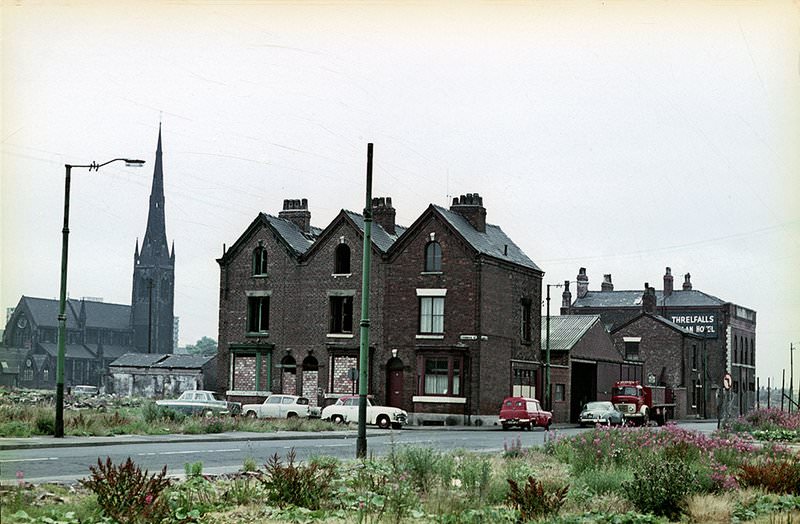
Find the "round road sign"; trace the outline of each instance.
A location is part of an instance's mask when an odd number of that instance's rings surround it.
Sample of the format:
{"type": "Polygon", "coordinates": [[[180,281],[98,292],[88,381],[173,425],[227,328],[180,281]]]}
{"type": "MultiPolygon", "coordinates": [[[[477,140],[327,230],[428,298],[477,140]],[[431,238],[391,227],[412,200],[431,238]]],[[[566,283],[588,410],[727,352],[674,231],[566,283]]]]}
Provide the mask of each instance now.
{"type": "Polygon", "coordinates": [[[732,383],[732,378],[730,374],[728,373],[727,372],[724,376],[723,381],[723,385],[724,389],[728,390],[731,389],[732,383]]]}

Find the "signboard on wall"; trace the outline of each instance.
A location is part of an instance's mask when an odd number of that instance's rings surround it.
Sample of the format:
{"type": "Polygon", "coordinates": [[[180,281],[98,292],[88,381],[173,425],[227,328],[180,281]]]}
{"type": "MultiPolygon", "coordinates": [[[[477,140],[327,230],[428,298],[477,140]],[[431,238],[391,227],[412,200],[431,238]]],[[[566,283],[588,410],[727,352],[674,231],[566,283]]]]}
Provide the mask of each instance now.
{"type": "Polygon", "coordinates": [[[698,335],[708,338],[717,338],[719,333],[718,320],[718,313],[705,311],[685,311],[683,312],[671,312],[668,317],[672,322],[698,335]]]}

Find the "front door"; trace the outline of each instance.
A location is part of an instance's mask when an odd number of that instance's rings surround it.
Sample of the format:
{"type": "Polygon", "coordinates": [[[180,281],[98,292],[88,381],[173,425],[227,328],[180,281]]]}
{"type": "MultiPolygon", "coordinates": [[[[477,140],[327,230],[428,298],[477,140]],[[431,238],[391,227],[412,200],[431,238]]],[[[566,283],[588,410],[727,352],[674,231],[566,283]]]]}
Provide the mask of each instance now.
{"type": "Polygon", "coordinates": [[[402,361],[394,357],[387,366],[387,405],[394,407],[403,408],[403,368],[402,361]]]}

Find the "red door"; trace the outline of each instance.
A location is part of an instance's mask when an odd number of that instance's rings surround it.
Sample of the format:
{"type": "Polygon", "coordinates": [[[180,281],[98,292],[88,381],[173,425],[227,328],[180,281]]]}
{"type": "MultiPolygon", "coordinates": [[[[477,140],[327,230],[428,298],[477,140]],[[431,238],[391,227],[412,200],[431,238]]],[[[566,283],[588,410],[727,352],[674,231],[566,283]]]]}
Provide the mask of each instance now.
{"type": "Polygon", "coordinates": [[[401,408],[403,407],[403,370],[402,369],[394,369],[387,370],[387,405],[389,406],[401,408]]]}

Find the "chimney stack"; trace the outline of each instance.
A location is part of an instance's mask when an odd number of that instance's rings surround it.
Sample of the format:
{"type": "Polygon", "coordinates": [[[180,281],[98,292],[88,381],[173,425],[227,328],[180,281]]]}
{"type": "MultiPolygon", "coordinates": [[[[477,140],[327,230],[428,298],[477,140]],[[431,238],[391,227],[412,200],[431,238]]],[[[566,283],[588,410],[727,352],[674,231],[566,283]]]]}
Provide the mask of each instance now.
{"type": "Polygon", "coordinates": [[[657,302],[655,291],[655,288],[649,286],[649,283],[645,283],[645,287],[642,299],[642,307],[644,313],[654,314],[656,310],[657,302]]]}
{"type": "Polygon", "coordinates": [[[685,276],[685,280],[683,284],[683,290],[686,291],[692,290],[692,284],[690,280],[690,273],[686,273],[685,276]]]}
{"type": "Polygon", "coordinates": [[[450,210],[459,214],[469,221],[476,230],[483,233],[486,229],[486,210],[483,206],[482,199],[478,193],[470,193],[454,198],[450,210]]]}
{"type": "Polygon", "coordinates": [[[589,280],[586,273],[586,269],[582,267],[579,269],[579,273],[576,278],[577,282],[577,295],[578,299],[583,298],[587,295],[588,291],[589,280]]]}
{"type": "Polygon", "coordinates": [[[611,274],[604,274],[604,280],[601,285],[601,291],[605,292],[614,290],[614,288],[611,277],[611,274]]]}
{"type": "Polygon", "coordinates": [[[306,198],[302,199],[287,199],[283,201],[283,210],[278,214],[279,218],[285,219],[295,224],[299,229],[305,233],[310,233],[310,221],[311,215],[308,209],[308,203],[306,198]]]}
{"type": "Polygon", "coordinates": [[[372,198],[372,216],[375,223],[380,226],[390,235],[396,235],[395,222],[396,211],[392,206],[391,197],[372,198]]]}
{"type": "Polygon", "coordinates": [[[569,288],[570,281],[566,280],[564,282],[564,290],[562,294],[562,307],[561,314],[563,315],[568,314],[568,311],[571,305],[572,299],[572,295],[569,288]],[[567,312],[564,312],[566,308],[567,312]]]}
{"type": "Polygon", "coordinates": [[[663,293],[665,298],[671,296],[673,289],[673,277],[671,274],[671,268],[666,266],[666,272],[663,278],[663,282],[664,286],[663,289],[663,293]]]}

